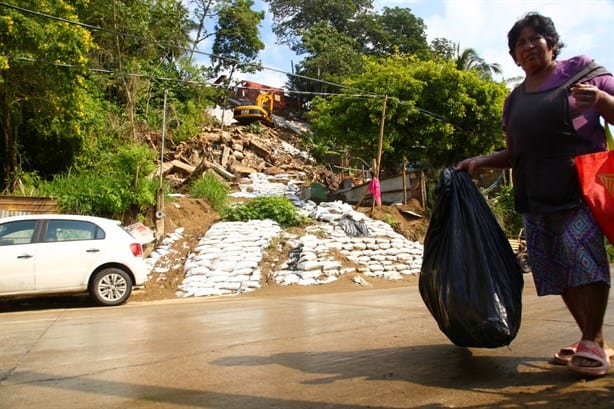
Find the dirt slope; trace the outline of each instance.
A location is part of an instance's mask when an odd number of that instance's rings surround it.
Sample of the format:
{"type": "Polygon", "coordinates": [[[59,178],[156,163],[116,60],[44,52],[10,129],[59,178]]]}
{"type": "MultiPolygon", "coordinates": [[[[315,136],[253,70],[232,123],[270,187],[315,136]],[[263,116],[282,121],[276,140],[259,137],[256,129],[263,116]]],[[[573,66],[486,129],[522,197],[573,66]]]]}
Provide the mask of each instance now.
{"type": "MultiPolygon", "coordinates": [[[[219,215],[203,200],[187,197],[180,197],[165,205],[165,229],[167,233],[173,232],[178,228],[183,228],[183,238],[173,243],[172,263],[168,263],[168,257],[163,257],[160,264],[172,264],[170,270],[162,274],[154,272],[143,290],[137,291],[132,297],[132,301],[157,300],[177,297],[176,292],[183,279],[183,264],[190,250],[195,247],[199,240],[213,224],[221,220],[219,215]]],[[[395,230],[410,240],[422,242],[427,228],[427,221],[422,218],[416,218],[403,214],[402,210],[420,211],[413,202],[405,206],[384,206],[373,209],[366,207],[356,209],[370,216],[375,219],[384,221],[394,226],[395,230]]],[[[257,294],[274,295],[278,290],[286,294],[291,291],[335,291],[356,289],[357,285],[348,278],[342,278],[336,282],[315,288],[297,288],[281,287],[273,283],[260,283],[263,287],[257,294]]],[[[399,285],[412,285],[418,282],[416,277],[408,277],[404,280],[394,281],[369,278],[369,285],[381,288],[399,285]]],[[[268,260],[277,260],[286,258],[288,254],[275,254],[270,249],[263,255],[262,270],[266,277],[268,260]]]]}

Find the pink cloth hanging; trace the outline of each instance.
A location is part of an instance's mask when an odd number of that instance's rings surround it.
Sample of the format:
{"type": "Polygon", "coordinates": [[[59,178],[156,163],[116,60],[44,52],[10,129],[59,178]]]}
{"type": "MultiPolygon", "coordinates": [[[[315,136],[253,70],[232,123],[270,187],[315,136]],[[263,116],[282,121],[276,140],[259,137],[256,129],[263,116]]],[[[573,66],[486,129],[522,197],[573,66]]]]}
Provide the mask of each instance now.
{"type": "Polygon", "coordinates": [[[381,194],[380,185],[379,181],[377,177],[372,177],[371,181],[370,181],[368,189],[373,196],[375,202],[378,207],[382,206],[381,205],[381,194]]]}

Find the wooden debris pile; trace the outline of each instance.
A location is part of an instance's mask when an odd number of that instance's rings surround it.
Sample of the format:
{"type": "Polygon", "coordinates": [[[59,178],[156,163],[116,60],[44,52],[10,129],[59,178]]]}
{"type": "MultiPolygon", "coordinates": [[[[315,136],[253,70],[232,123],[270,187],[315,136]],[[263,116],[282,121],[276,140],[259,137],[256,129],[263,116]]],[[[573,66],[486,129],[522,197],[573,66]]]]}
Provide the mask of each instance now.
{"type": "Polygon", "coordinates": [[[153,177],[159,177],[160,171],[169,185],[180,191],[186,191],[191,182],[208,170],[212,170],[232,185],[252,173],[264,173],[270,175],[289,174],[296,179],[302,179],[307,184],[317,182],[332,190],[337,189],[341,183],[341,176],[321,165],[316,165],[302,146],[300,136],[288,129],[263,127],[258,133],[250,132],[250,127],[234,125],[223,130],[214,128],[206,128],[198,135],[190,139],[165,148],[164,161],[154,172],[153,177]]]}

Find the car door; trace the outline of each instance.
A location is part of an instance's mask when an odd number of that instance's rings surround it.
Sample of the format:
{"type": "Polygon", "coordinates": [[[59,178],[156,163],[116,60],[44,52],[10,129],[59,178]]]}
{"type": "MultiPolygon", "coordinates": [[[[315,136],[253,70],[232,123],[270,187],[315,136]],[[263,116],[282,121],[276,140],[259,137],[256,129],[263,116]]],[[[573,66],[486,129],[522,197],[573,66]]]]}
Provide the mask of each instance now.
{"type": "Polygon", "coordinates": [[[104,233],[97,225],[88,221],[62,219],[52,220],[47,220],[45,233],[37,253],[35,270],[36,278],[36,286],[38,290],[49,290],[53,291],[86,289],[90,273],[99,265],[99,261],[105,250],[106,243],[103,239],[104,233]]]}
{"type": "Polygon", "coordinates": [[[35,290],[35,259],[37,247],[37,243],[32,243],[34,237],[36,225],[36,220],[20,220],[0,223],[0,293],[26,293],[35,290]]]}

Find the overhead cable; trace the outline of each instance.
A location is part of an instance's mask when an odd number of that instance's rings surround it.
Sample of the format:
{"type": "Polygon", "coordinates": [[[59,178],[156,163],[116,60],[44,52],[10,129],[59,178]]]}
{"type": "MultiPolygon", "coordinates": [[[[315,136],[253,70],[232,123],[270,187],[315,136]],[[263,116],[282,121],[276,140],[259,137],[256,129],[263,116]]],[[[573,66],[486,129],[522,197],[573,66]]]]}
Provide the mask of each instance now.
{"type": "MultiPolygon", "coordinates": [[[[290,90],[284,89],[287,93],[321,96],[349,96],[371,98],[384,98],[384,95],[361,90],[355,87],[284,71],[273,67],[269,67],[258,64],[250,63],[245,63],[235,58],[205,52],[198,50],[194,50],[174,44],[140,36],[134,34],[118,31],[59,17],[4,2],[0,2],[0,6],[6,7],[11,9],[45,18],[83,27],[92,30],[100,31],[157,45],[180,50],[188,52],[192,52],[212,58],[229,61],[242,65],[256,67],[290,76],[336,87],[360,92],[362,94],[341,94],[290,90]]],[[[126,75],[127,76],[148,78],[195,84],[212,85],[204,82],[187,80],[133,73],[123,72],[97,68],[87,68],[89,71],[101,73],[126,75]]],[[[419,107],[413,107],[421,113],[437,120],[455,125],[447,121],[444,116],[435,113],[419,107]]],[[[54,62],[53,63],[24,57],[14,57],[12,58],[36,62],[41,62],[46,64],[72,68],[83,68],[79,66],[54,62]]],[[[408,103],[396,97],[390,97],[403,105],[408,103]]]]}

